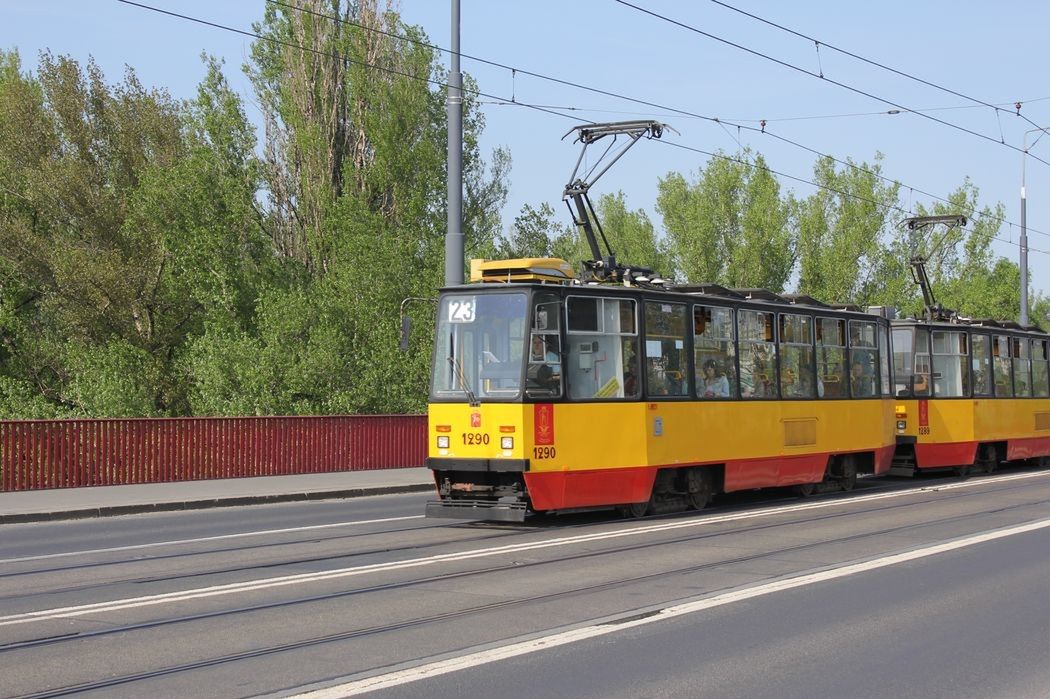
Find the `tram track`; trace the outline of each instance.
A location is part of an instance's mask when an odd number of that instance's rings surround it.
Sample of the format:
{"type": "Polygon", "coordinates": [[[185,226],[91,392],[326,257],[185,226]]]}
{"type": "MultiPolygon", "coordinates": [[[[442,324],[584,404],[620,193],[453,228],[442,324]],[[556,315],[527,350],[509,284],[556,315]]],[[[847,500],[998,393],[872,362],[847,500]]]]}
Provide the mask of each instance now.
{"type": "MultiPolygon", "coordinates": [[[[146,584],[167,582],[249,570],[258,570],[353,557],[378,553],[418,550],[447,545],[447,541],[423,545],[388,548],[350,554],[344,554],[243,567],[205,571],[173,576],[157,576],[108,581],[66,589],[53,589],[25,594],[2,596],[0,600],[11,601],[22,601],[63,592],[81,592],[103,588],[116,584],[146,584]]],[[[798,524],[809,524],[824,520],[872,513],[904,507],[911,507],[919,503],[896,503],[889,505],[842,513],[827,513],[799,520],[798,524]]],[[[754,511],[761,515],[778,513],[764,503],[738,511],[727,510],[724,514],[718,507],[703,512],[710,517],[729,516],[749,517],[754,511]]],[[[696,513],[673,513],[644,518],[645,522],[675,521],[693,517],[696,513]]],[[[813,499],[812,504],[848,503],[853,498],[845,493],[830,497],[813,499]]],[[[947,495],[941,492],[943,487],[935,487],[931,489],[950,499],[975,495],[969,491],[954,492],[947,495]]],[[[762,530],[774,525],[758,525],[724,533],[748,533],[762,530]]],[[[1000,486],[986,492],[1001,492],[1025,488],[1025,484],[1000,486]]],[[[593,522],[566,526],[557,526],[557,532],[593,526],[593,522]]],[[[707,535],[675,538],[673,542],[683,542],[707,538],[707,535]]],[[[544,530],[538,528],[514,530],[520,536],[544,530]]],[[[465,540],[471,542],[505,538],[496,536],[465,540]]],[[[930,490],[929,486],[922,486],[914,491],[930,490]]],[[[799,506],[789,504],[788,509],[799,506]]],[[[632,546],[621,550],[633,550],[632,546]]],[[[877,492],[880,488],[872,488],[877,492]]]]}
{"type": "MultiPolygon", "coordinates": [[[[173,575],[112,579],[101,582],[37,591],[28,595],[0,595],[0,602],[4,601],[30,599],[34,597],[68,593],[83,592],[115,585],[141,585],[252,571],[258,571],[374,555],[427,550],[436,547],[464,543],[468,544],[499,540],[513,536],[513,534],[499,534],[462,539],[452,542],[446,541],[397,547],[381,547],[353,552],[269,562],[251,565],[212,569],[173,575]]],[[[0,579],[48,574],[59,574],[85,569],[145,563],[212,555],[236,553],[287,545],[308,545],[315,542],[306,540],[292,543],[263,544],[219,550],[199,551],[114,561],[18,572],[0,575],[0,579]]],[[[381,534],[398,533],[394,531],[381,534]]]]}
{"type": "MultiPolygon", "coordinates": [[[[510,571],[585,561],[603,557],[627,554],[660,546],[687,544],[728,535],[752,534],[781,527],[807,525],[860,515],[881,513],[922,505],[926,503],[894,503],[852,512],[826,513],[789,522],[768,522],[724,531],[706,532],[675,537],[657,542],[639,542],[593,551],[554,557],[538,561],[518,561],[476,569],[435,575],[341,591],[194,614],[190,614],[90,631],[55,635],[0,644],[0,654],[54,644],[95,638],[204,620],[220,618],[383,592],[407,589],[429,584],[461,580],[510,571]]],[[[968,513],[865,532],[850,536],[825,539],[742,556],[612,581],[598,585],[559,591],[556,595],[592,592],[612,586],[628,585],[659,577],[698,572],[709,569],[803,551],[827,545],[861,540],[871,537],[905,532],[923,527],[955,523],[974,517],[1001,513],[1044,504],[1047,500],[1039,499],[974,513],[968,513]]],[[[1009,485],[979,494],[998,493],[1021,489],[1023,485],[1009,485]]],[[[979,493],[965,491],[950,494],[951,499],[975,496],[979,493]]],[[[552,595],[520,598],[515,604],[544,599],[552,595]]],[[[484,611],[492,605],[482,605],[455,615],[484,611]]],[[[380,627],[372,632],[401,628],[396,624],[390,628],[380,627]]],[[[434,620],[449,618],[448,614],[434,616],[434,620]]]]}
{"type": "MultiPolygon", "coordinates": [[[[1042,498],[985,510],[861,532],[853,535],[797,544],[723,559],[533,595],[522,596],[404,620],[394,623],[347,630],[128,674],[96,681],[74,684],[22,696],[37,698],[67,696],[83,692],[104,690],[138,682],[304,649],[437,624],[480,614],[576,596],[582,596],[634,585],[802,552],[829,545],[860,541],[874,537],[899,534],[923,527],[951,524],[977,517],[1013,511],[1046,503],[1042,498]]],[[[223,616],[431,583],[443,582],[499,572],[580,561],[602,556],[621,554],[652,547],[653,543],[640,543],[559,557],[542,561],[518,562],[471,571],[463,571],[330,594],[170,619],[61,637],[47,638],[0,646],[0,653],[23,650],[74,640],[86,640],[97,637],[223,616]]],[[[841,517],[841,512],[804,521],[772,523],[726,532],[681,537],[659,542],[659,546],[679,544],[729,534],[745,533],[780,526],[791,526],[841,517]]],[[[704,590],[704,594],[715,595],[731,590],[733,586],[722,586],[704,590]]],[[[656,605],[677,604],[680,597],[652,603],[656,605]]],[[[903,504],[869,510],[875,512],[908,506],[903,504]]]]}

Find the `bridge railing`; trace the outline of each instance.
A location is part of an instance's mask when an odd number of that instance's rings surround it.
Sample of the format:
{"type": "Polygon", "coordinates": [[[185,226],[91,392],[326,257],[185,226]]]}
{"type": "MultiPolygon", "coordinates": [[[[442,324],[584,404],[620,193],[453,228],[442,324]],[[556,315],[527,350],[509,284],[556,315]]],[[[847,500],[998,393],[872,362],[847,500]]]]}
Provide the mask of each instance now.
{"type": "Polygon", "coordinates": [[[225,478],[300,474],[422,466],[426,455],[426,415],[369,415],[357,416],[94,419],[0,421],[0,492],[38,489],[165,482],[225,478]]]}

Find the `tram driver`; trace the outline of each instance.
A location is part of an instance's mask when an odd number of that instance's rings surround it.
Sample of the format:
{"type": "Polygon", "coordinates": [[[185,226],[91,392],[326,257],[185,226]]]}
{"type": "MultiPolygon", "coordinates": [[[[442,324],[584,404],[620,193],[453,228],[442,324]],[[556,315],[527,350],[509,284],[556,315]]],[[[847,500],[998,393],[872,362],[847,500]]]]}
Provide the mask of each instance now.
{"type": "Polygon", "coordinates": [[[557,341],[554,337],[536,333],[532,335],[528,372],[527,372],[529,380],[545,388],[556,388],[561,376],[561,357],[552,347],[556,347],[557,341]]]}

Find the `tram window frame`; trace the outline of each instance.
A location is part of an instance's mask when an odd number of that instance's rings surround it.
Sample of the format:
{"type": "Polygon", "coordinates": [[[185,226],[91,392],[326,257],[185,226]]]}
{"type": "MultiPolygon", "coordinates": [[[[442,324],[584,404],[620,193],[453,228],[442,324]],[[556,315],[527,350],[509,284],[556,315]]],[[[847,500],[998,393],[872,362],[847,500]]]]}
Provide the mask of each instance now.
{"type": "Polygon", "coordinates": [[[565,356],[561,335],[563,299],[560,295],[548,292],[536,292],[531,299],[532,318],[528,344],[524,349],[526,364],[524,388],[526,397],[547,400],[561,399],[565,392],[565,379],[563,371],[565,356]],[[542,350],[537,355],[534,345],[536,338],[542,339],[542,350]]]}
{"type": "Polygon", "coordinates": [[[846,323],[844,318],[816,317],[816,341],[817,393],[820,398],[848,398],[847,379],[848,372],[847,367],[846,323]]]}
{"type": "Polygon", "coordinates": [[[966,397],[970,395],[970,372],[966,370],[968,353],[968,336],[965,331],[945,328],[931,328],[931,354],[933,387],[933,397],[946,398],[966,397]],[[950,378],[957,378],[959,386],[949,386],[950,378]]]}
{"type": "Polygon", "coordinates": [[[879,347],[879,372],[882,396],[893,396],[893,383],[889,347],[889,337],[890,327],[887,322],[882,322],[877,325],[877,331],[879,347]]]}
{"type": "Polygon", "coordinates": [[[691,368],[689,364],[686,324],[688,317],[686,304],[662,300],[644,300],[644,340],[645,392],[647,397],[655,399],[675,399],[688,398],[691,394],[691,368]],[[660,330],[662,334],[655,334],[653,330],[660,330]],[[656,327],[666,323],[666,327],[656,327]],[[658,349],[658,356],[653,356],[658,349]]]}
{"type": "Polygon", "coordinates": [[[932,377],[931,338],[930,328],[922,326],[916,326],[913,347],[913,395],[917,397],[932,397],[933,386],[932,377]],[[918,351],[924,348],[924,352],[918,351]]]}
{"type": "Polygon", "coordinates": [[[915,327],[898,325],[891,328],[893,351],[893,395],[900,397],[908,397],[913,395],[915,384],[914,359],[915,327]]]}
{"type": "Polygon", "coordinates": [[[637,400],[641,397],[639,329],[639,299],[629,297],[575,294],[566,297],[566,352],[562,370],[566,374],[567,396],[569,400],[580,402],[637,400]],[[584,390],[586,376],[592,372],[598,377],[601,365],[613,361],[612,375],[603,380],[596,377],[594,390],[584,390]],[[587,312],[581,304],[594,303],[593,312],[587,312]],[[629,306],[630,313],[623,312],[629,306]]]}
{"type": "Polygon", "coordinates": [[[1031,348],[1032,376],[1033,397],[1050,397],[1050,364],[1048,364],[1047,341],[1039,339],[1030,339],[1031,348]]]}
{"type": "Polygon", "coordinates": [[[1012,359],[1010,353],[1009,335],[992,335],[992,356],[994,391],[995,397],[1013,397],[1012,359]]]}
{"type": "Polygon", "coordinates": [[[1027,338],[1011,337],[1011,354],[1013,370],[1014,397],[1032,397],[1032,381],[1031,362],[1027,338]]]}
{"type": "Polygon", "coordinates": [[[697,397],[707,400],[729,400],[739,397],[739,382],[737,376],[736,309],[728,306],[710,305],[694,305],[692,308],[693,326],[694,383],[697,397]],[[706,364],[713,361],[717,378],[724,378],[728,388],[726,395],[720,395],[717,380],[710,391],[706,381],[706,364]],[[710,328],[722,334],[708,335],[710,328]]]}
{"type": "Polygon", "coordinates": [[[848,323],[849,335],[848,355],[850,370],[850,398],[878,398],[881,394],[881,383],[878,378],[877,369],[879,365],[877,334],[877,323],[873,321],[851,319],[848,323]],[[859,366],[861,370],[860,375],[854,375],[854,366],[859,366]],[[864,393],[862,386],[867,386],[869,393],[864,393]]]}
{"type": "Polygon", "coordinates": [[[752,308],[739,308],[736,314],[738,346],[740,393],[741,398],[749,400],[775,400],[779,398],[778,361],[777,350],[775,312],[752,308]],[[757,361],[766,364],[764,372],[756,372],[757,361]],[[745,321],[752,318],[760,322],[752,324],[745,321]],[[757,377],[761,377],[761,391],[759,389],[757,377]],[[750,363],[745,366],[745,352],[750,363]],[[750,386],[745,379],[745,375],[750,381],[750,386]]]}
{"type": "Polygon", "coordinates": [[[521,383],[523,361],[522,350],[527,330],[528,296],[524,291],[513,290],[494,293],[459,292],[442,294],[437,305],[438,321],[432,355],[429,397],[433,403],[464,402],[472,396],[483,402],[519,402],[523,394],[521,383]]]}
{"type": "Polygon", "coordinates": [[[814,319],[811,315],[792,313],[779,313],[778,318],[779,349],[778,354],[778,370],[780,394],[784,400],[815,399],[818,392],[822,394],[823,390],[818,390],[815,368],[814,333],[814,319]],[[803,370],[803,361],[806,366],[803,370]]]}
{"type": "Polygon", "coordinates": [[[994,378],[992,374],[992,335],[985,333],[972,333],[970,338],[971,360],[971,386],[974,396],[994,396],[994,378]],[[983,346],[982,358],[978,356],[978,346],[983,346]]]}

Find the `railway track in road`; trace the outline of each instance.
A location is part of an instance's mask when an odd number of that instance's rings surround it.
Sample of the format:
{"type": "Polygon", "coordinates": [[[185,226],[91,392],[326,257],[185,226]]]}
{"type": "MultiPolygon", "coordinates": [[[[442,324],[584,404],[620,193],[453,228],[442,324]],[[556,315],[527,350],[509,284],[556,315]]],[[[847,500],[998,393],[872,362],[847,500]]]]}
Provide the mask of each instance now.
{"type": "MultiPolygon", "coordinates": [[[[28,594],[10,595],[0,594],[0,602],[15,599],[21,600],[61,593],[85,592],[108,587],[115,584],[129,584],[140,585],[198,578],[209,576],[284,568],[306,564],[317,563],[356,558],[364,556],[421,550],[448,545],[448,540],[431,543],[397,547],[385,547],[313,557],[300,557],[251,565],[214,568],[181,574],[108,579],[102,582],[38,590],[28,594]]],[[[261,544],[224,549],[190,552],[104,562],[97,562],[0,574],[0,579],[20,577],[42,574],[63,574],[86,569],[138,564],[174,559],[183,559],[237,553],[267,548],[312,544],[315,540],[261,544]]],[[[484,542],[514,536],[510,532],[476,537],[462,540],[463,543],[484,542]]],[[[385,535],[420,530],[408,528],[372,533],[376,535],[385,535]]],[[[325,538],[325,542],[364,536],[367,534],[356,534],[351,536],[325,538]]]]}
{"type": "MultiPolygon", "coordinates": [[[[638,575],[626,576],[594,584],[573,586],[541,594],[525,595],[397,621],[387,624],[351,629],[288,642],[260,646],[249,650],[136,672],[87,683],[74,684],[27,696],[63,696],[86,691],[98,691],[138,682],[304,649],[401,631],[502,610],[517,609],[559,598],[587,595],[742,563],[752,562],[816,549],[831,544],[855,542],[874,537],[904,533],[918,528],[956,523],[980,516],[1015,511],[1045,503],[1045,498],[1036,498],[986,510],[867,530],[850,536],[837,536],[638,575]]],[[[634,542],[593,551],[580,552],[533,561],[514,561],[498,565],[421,577],[331,593],[307,596],[202,613],[172,616],[167,618],[82,632],[25,639],[0,645],[0,656],[50,645],[89,641],[93,639],[209,619],[230,618],[239,615],[450,581],[460,581],[510,571],[576,563],[607,556],[620,556],[655,546],[673,546],[692,543],[730,534],[755,533],[781,526],[800,526],[823,523],[840,518],[921,506],[922,502],[888,503],[880,498],[859,510],[814,513],[791,521],[751,523],[725,530],[687,533],[657,542],[634,542]]],[[[787,507],[728,513],[712,513],[703,519],[746,523],[748,518],[771,516],[787,507]]],[[[979,494],[1017,492],[1029,487],[1025,482],[985,482],[994,487],[979,494]]],[[[948,492],[939,492],[941,503],[977,495],[972,488],[961,488],[957,485],[948,492]]],[[[856,498],[823,500],[821,510],[836,504],[847,504],[856,498]]],[[[823,531],[833,532],[835,527],[824,527],[823,531]]],[[[716,594],[721,590],[713,589],[707,593],[716,594]]],[[[944,491],[943,485],[932,490],[944,491]]],[[[676,524],[673,520],[659,524],[676,524]]]]}

